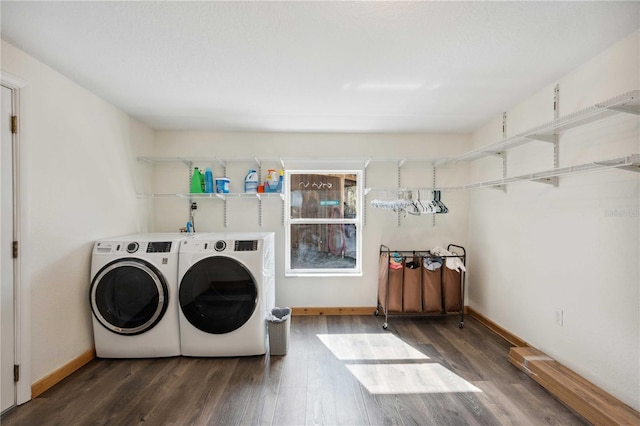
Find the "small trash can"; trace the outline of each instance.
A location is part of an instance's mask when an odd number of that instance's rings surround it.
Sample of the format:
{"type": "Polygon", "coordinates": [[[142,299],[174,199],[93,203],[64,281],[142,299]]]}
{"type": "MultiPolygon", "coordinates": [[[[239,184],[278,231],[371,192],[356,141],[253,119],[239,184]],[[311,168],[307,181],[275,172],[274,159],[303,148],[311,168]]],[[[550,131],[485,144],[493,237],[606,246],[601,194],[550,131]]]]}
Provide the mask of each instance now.
{"type": "Polygon", "coordinates": [[[291,317],[291,308],[273,308],[271,314],[268,318],[268,329],[269,337],[270,355],[286,355],[288,348],[291,317]]]}

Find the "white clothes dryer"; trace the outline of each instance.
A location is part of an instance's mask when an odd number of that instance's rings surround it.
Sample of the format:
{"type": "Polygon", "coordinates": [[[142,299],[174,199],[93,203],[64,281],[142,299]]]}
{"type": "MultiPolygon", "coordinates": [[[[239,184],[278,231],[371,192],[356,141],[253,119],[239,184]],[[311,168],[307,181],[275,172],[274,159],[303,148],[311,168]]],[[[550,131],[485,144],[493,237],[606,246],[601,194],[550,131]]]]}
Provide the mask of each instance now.
{"type": "Polygon", "coordinates": [[[203,235],[184,242],[180,248],[179,277],[179,306],[180,334],[182,354],[186,356],[206,357],[245,356],[266,354],[267,348],[267,318],[275,304],[274,247],[274,233],[221,233],[203,235]]]}
{"type": "Polygon", "coordinates": [[[158,234],[135,234],[100,240],[94,244],[91,265],[90,303],[92,311],[94,338],[97,357],[106,358],[144,358],[177,356],[181,354],[180,346],[178,310],[178,265],[180,244],[189,234],[158,234]]]}

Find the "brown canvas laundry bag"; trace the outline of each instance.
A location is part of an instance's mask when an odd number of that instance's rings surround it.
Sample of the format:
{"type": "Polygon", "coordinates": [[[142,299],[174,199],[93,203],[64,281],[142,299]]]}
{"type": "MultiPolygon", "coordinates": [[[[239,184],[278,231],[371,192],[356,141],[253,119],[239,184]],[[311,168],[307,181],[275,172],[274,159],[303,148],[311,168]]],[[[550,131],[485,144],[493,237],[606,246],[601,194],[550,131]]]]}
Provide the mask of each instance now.
{"type": "Polygon", "coordinates": [[[422,263],[419,257],[415,257],[412,259],[406,259],[403,265],[404,272],[403,281],[403,312],[422,312],[422,294],[421,277],[422,263]]]}
{"type": "Polygon", "coordinates": [[[380,253],[379,264],[378,289],[378,301],[380,305],[384,310],[386,301],[386,291],[388,275],[389,267],[388,263],[389,259],[389,253],[387,252],[380,253]]]}
{"type": "Polygon", "coordinates": [[[441,279],[442,267],[433,271],[423,268],[422,277],[422,285],[423,307],[424,312],[431,313],[439,313],[443,312],[442,305],[442,283],[441,279]]]}
{"type": "Polygon", "coordinates": [[[380,254],[378,285],[378,300],[384,312],[385,308],[387,312],[402,312],[402,292],[403,270],[405,268],[395,269],[389,268],[389,252],[384,252],[380,254]],[[388,306],[386,306],[387,296],[387,282],[389,295],[388,306]]]}
{"type": "Polygon", "coordinates": [[[459,312],[462,310],[461,291],[461,271],[452,270],[445,266],[442,267],[443,281],[444,306],[446,312],[459,312]]]}
{"type": "Polygon", "coordinates": [[[388,312],[402,312],[403,308],[403,272],[404,268],[394,269],[389,267],[389,291],[388,312]]]}

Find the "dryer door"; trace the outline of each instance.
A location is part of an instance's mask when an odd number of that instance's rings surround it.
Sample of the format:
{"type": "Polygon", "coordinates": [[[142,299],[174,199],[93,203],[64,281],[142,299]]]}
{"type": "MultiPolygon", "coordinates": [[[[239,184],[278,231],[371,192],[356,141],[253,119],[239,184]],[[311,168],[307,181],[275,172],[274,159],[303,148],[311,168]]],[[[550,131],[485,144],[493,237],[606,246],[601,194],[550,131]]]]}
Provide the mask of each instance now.
{"type": "Polygon", "coordinates": [[[193,265],[185,274],[180,283],[179,295],[181,310],[188,321],[197,328],[205,332],[213,334],[222,334],[231,332],[243,326],[252,317],[258,302],[258,292],[256,283],[251,273],[240,263],[235,259],[219,256],[215,256],[202,259],[193,265]]]}
{"type": "Polygon", "coordinates": [[[125,335],[134,335],[143,333],[151,329],[161,320],[167,309],[169,295],[165,277],[151,264],[141,259],[123,258],[110,263],[101,269],[93,280],[90,292],[90,301],[93,314],[102,325],[114,333],[125,335]]]}

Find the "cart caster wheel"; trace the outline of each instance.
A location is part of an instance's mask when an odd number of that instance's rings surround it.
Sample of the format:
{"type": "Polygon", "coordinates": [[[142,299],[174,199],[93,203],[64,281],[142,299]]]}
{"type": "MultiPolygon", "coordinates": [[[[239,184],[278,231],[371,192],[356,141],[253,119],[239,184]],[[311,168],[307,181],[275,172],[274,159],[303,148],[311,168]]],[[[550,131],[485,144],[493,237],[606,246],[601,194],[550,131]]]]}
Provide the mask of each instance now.
{"type": "Polygon", "coordinates": [[[460,329],[464,328],[464,322],[461,321],[458,325],[458,326],[460,329]]]}
{"type": "Polygon", "coordinates": [[[377,316],[379,315],[379,311],[377,308],[374,312],[374,315],[377,316]]]}
{"type": "Polygon", "coordinates": [[[386,330],[388,328],[388,324],[385,322],[384,324],[383,322],[382,328],[386,330]]]}

